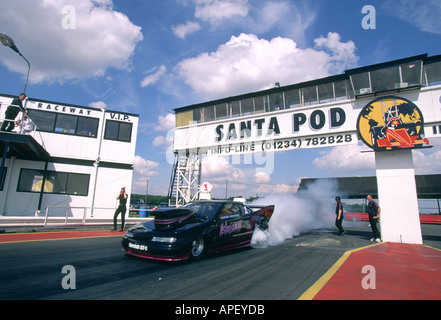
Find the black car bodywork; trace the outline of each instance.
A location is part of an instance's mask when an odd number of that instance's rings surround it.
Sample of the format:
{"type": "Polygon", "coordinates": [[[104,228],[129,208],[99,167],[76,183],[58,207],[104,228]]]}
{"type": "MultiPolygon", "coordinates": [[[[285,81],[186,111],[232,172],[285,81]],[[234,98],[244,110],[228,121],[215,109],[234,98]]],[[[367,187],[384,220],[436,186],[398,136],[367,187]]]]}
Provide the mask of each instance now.
{"type": "Polygon", "coordinates": [[[124,236],[122,242],[123,249],[127,254],[148,259],[171,261],[176,261],[188,259],[199,260],[205,253],[218,252],[249,246],[255,228],[267,229],[269,221],[274,211],[274,206],[249,206],[242,203],[231,201],[195,201],[178,208],[157,209],[154,220],[147,221],[130,228],[124,236]]]}

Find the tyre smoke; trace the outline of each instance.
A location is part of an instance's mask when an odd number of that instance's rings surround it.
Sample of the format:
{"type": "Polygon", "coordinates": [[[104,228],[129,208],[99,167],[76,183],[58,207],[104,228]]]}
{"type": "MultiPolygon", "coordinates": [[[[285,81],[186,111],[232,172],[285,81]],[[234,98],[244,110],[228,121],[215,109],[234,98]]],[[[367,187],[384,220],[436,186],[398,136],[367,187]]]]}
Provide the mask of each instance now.
{"type": "Polygon", "coordinates": [[[274,194],[258,200],[255,204],[264,205],[275,204],[275,210],[269,222],[269,228],[265,232],[256,227],[251,243],[252,247],[257,248],[262,248],[282,243],[287,239],[291,238],[310,231],[325,228],[333,228],[335,220],[335,206],[334,197],[338,195],[337,186],[337,182],[333,180],[318,180],[309,186],[307,190],[301,190],[294,194],[274,194]]]}

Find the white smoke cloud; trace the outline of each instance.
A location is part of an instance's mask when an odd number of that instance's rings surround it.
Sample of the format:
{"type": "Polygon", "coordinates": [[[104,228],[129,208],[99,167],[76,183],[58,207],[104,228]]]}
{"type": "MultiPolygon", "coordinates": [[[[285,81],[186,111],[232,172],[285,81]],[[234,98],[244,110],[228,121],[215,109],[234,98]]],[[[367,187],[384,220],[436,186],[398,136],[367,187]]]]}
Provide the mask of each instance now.
{"type": "Polygon", "coordinates": [[[306,190],[299,191],[295,194],[286,195],[272,195],[258,201],[256,204],[275,204],[275,210],[269,223],[269,227],[267,231],[263,231],[257,228],[253,236],[251,245],[256,248],[262,248],[283,243],[285,240],[309,231],[325,228],[329,228],[333,227],[335,220],[333,199],[338,193],[336,181],[328,180],[324,181],[320,180],[313,184],[306,190]]]}

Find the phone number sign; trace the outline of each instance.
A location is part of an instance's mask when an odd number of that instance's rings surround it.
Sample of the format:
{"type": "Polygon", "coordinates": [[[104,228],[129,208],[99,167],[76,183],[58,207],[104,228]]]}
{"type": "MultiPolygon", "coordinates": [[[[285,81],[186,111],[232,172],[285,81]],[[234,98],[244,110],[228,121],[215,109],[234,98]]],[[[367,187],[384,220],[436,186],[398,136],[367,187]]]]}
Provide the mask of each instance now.
{"type": "Polygon", "coordinates": [[[271,140],[255,141],[247,143],[232,144],[208,147],[207,151],[207,155],[229,155],[246,153],[265,152],[283,151],[290,150],[326,147],[331,147],[358,144],[358,139],[356,133],[346,133],[344,134],[313,136],[295,138],[271,140]]]}

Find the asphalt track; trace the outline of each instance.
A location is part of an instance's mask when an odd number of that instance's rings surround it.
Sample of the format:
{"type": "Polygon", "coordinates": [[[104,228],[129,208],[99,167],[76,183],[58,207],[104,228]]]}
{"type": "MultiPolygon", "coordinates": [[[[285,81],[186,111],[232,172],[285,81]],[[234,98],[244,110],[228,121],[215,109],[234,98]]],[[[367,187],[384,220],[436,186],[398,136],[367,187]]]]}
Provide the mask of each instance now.
{"type": "Polygon", "coordinates": [[[346,236],[338,237],[333,230],[319,230],[288,239],[283,244],[259,249],[245,249],[208,257],[196,263],[167,263],[142,260],[124,255],[120,245],[122,233],[103,230],[75,230],[52,232],[42,232],[0,233],[0,300],[129,300],[226,301],[257,301],[311,299],[319,300],[416,299],[441,300],[441,225],[422,225],[424,245],[410,245],[383,243],[374,245],[368,240],[372,234],[366,223],[345,222],[346,236]],[[63,288],[63,282],[68,275],[76,288],[63,288]],[[363,282],[368,275],[370,286],[374,282],[375,288],[363,288],[363,282]],[[64,266],[73,266],[74,273],[63,272],[64,266]],[[370,272],[363,273],[364,266],[371,266],[370,272]]]}

